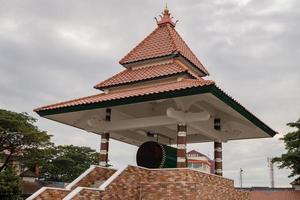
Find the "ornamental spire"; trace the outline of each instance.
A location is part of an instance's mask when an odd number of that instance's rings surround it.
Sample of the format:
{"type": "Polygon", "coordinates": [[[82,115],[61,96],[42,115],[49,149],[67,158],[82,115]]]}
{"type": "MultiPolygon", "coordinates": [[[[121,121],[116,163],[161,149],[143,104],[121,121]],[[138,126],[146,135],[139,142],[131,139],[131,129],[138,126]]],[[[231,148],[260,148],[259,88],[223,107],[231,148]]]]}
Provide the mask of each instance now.
{"type": "Polygon", "coordinates": [[[177,20],[174,22],[172,21],[173,17],[171,17],[171,13],[170,13],[168,8],[166,3],[166,6],[163,12],[162,11],[162,15],[159,15],[160,19],[159,21],[157,18],[155,18],[157,22],[158,26],[160,26],[168,23],[172,25],[174,27],[175,27],[177,22],[179,21],[177,20]]]}

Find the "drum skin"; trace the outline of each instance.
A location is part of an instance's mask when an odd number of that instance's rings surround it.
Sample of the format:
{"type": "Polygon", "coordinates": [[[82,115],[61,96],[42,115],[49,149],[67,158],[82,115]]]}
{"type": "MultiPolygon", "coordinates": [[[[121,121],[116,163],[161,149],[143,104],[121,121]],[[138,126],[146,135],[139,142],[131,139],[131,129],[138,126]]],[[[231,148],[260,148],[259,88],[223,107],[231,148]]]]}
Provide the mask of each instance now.
{"type": "Polygon", "coordinates": [[[149,168],[176,168],[177,156],[177,149],[169,146],[152,141],[150,141],[143,143],[139,148],[136,157],[137,165],[139,166],[149,168]]]}

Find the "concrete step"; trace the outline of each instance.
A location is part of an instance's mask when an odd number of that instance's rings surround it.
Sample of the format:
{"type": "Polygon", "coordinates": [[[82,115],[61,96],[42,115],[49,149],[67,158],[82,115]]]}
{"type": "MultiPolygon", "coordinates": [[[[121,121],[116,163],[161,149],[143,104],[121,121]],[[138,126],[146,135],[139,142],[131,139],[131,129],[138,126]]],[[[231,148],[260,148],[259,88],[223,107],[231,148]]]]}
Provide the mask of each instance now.
{"type": "Polygon", "coordinates": [[[27,200],[43,200],[62,199],[70,193],[75,189],[79,187],[97,188],[104,182],[113,174],[117,171],[117,170],[109,168],[93,165],[88,169],[72,182],[64,188],[60,188],[44,187],[39,190],[29,197],[28,196],[27,200]]]}

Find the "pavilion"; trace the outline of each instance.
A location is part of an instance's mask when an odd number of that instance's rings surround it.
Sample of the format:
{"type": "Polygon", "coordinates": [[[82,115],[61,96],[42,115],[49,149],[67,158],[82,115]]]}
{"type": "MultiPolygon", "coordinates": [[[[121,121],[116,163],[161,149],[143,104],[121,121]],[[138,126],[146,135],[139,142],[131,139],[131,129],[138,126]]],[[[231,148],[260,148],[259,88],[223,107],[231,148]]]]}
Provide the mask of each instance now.
{"type": "Polygon", "coordinates": [[[157,141],[162,144],[169,145],[177,145],[177,168],[186,168],[186,143],[214,142],[215,154],[215,174],[222,176],[222,143],[231,140],[237,140],[272,137],[277,133],[217,86],[214,81],[207,79],[209,72],[187,45],[175,29],[176,24],[171,17],[167,7],[162,14],[161,18],[157,20],[157,28],[118,62],[126,69],[119,73],[97,84],[93,87],[102,91],[98,94],[41,107],[34,110],[42,117],[75,127],[101,136],[100,159],[100,165],[107,166],[109,145],[110,138],[126,143],[138,146],[148,141],[157,141]]]}

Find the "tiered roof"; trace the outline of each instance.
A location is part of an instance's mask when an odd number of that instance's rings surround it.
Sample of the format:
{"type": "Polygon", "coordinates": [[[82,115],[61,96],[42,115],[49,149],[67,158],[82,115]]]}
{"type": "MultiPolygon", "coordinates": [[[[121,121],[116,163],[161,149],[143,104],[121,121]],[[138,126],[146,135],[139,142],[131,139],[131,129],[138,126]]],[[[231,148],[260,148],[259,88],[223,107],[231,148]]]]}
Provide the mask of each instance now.
{"type": "Polygon", "coordinates": [[[169,56],[182,56],[189,62],[194,66],[201,72],[202,76],[205,76],[209,74],[208,72],[199,60],[180,36],[175,29],[175,24],[172,20],[168,9],[165,9],[162,17],[160,21],[158,21],[158,27],[148,36],[132,50],[123,58],[120,60],[120,64],[124,65],[140,61],[157,58],[169,56]]]}
{"type": "Polygon", "coordinates": [[[155,100],[208,93],[212,95],[227,105],[269,135],[272,136],[277,133],[257,118],[240,104],[217,87],[213,81],[202,78],[210,73],[205,68],[188,46],[175,30],[176,23],[173,22],[168,9],[166,8],[157,24],[157,28],[123,58],[120,62],[126,69],[106,80],[97,84],[94,88],[104,90],[103,93],[45,106],[35,109],[36,112],[42,116],[53,115],[63,113],[73,112],[99,108],[103,108],[155,100]]]}
{"type": "Polygon", "coordinates": [[[163,77],[183,73],[196,79],[200,77],[208,75],[208,72],[195,55],[176,31],[175,28],[175,24],[172,20],[168,9],[166,8],[164,11],[160,21],[157,21],[158,27],[123,58],[118,62],[127,68],[127,69],[96,85],[95,88],[99,89],[103,89],[135,82],[163,77]],[[191,66],[189,67],[177,61],[170,63],[157,63],[157,59],[163,60],[177,58],[181,56],[191,66]],[[146,61],[147,67],[135,67],[138,66],[143,66],[146,61]]]}
{"type": "Polygon", "coordinates": [[[101,82],[95,86],[94,87],[94,88],[99,89],[103,89],[109,87],[117,86],[136,82],[148,80],[152,80],[157,78],[164,77],[172,75],[181,74],[187,74],[191,77],[195,78],[199,78],[196,74],[183,65],[177,62],[161,64],[156,65],[152,65],[147,67],[137,68],[133,68],[126,69],[119,73],[106,80],[101,82]]]}
{"type": "Polygon", "coordinates": [[[108,92],[64,102],[42,107],[35,110],[36,112],[42,111],[67,107],[97,103],[113,100],[127,98],[135,96],[142,96],[152,94],[185,89],[196,87],[201,87],[205,85],[213,85],[214,81],[206,80],[200,77],[208,75],[207,71],[198,59],[175,30],[176,23],[172,21],[169,10],[166,7],[160,20],[157,20],[157,28],[123,58],[120,62],[126,69],[104,81],[101,82],[94,86],[94,88],[103,90],[107,88],[110,89],[119,86],[127,85],[128,86],[125,90],[111,91],[108,92]],[[142,87],[131,87],[132,83],[141,82],[143,81],[142,87]],[[153,85],[147,81],[157,79],[163,80],[153,85]],[[165,77],[174,77],[172,81],[165,82],[165,77]],[[177,80],[176,76],[181,75],[181,78],[177,80]],[[179,56],[183,56],[183,60],[178,59],[179,56]]]}
{"type": "Polygon", "coordinates": [[[39,108],[34,111],[38,111],[36,112],[42,111],[58,109],[75,106],[93,104],[102,103],[115,100],[120,100],[133,97],[137,97],[150,95],[157,94],[174,91],[178,91],[186,89],[195,88],[199,88],[204,86],[213,85],[214,83],[213,81],[201,79],[199,80],[187,79],[183,79],[177,82],[167,83],[156,84],[155,87],[149,86],[140,87],[128,90],[122,90],[117,92],[103,93],[86,97],[76,99],[55,104],[39,108]]]}

